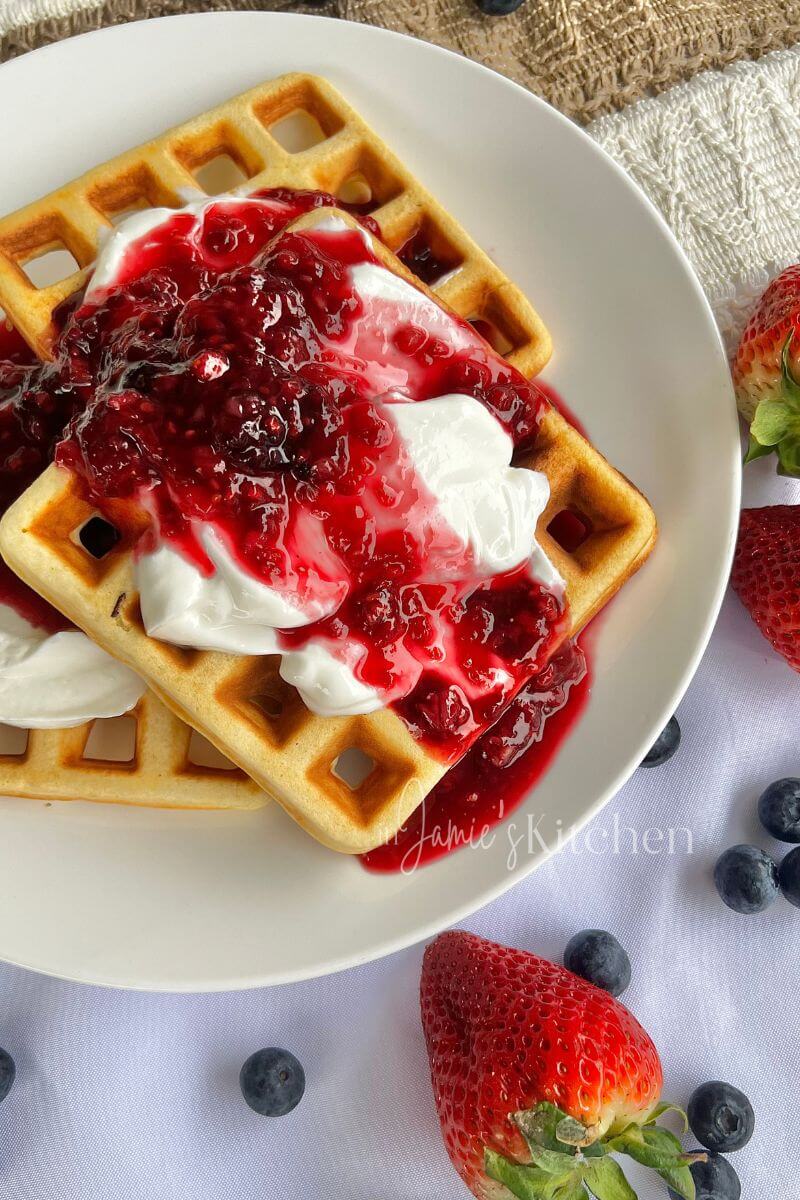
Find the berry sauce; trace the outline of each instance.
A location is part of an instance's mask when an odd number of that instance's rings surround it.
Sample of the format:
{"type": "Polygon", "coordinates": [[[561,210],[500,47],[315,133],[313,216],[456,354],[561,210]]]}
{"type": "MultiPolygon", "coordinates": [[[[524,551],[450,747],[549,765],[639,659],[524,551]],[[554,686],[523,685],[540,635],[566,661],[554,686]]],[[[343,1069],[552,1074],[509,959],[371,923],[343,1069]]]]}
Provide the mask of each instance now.
{"type": "Polygon", "coordinates": [[[589,694],[590,676],[585,652],[577,642],[566,642],[558,649],[544,669],[527,681],[497,722],[476,740],[464,756],[452,766],[391,841],[360,857],[363,866],[370,871],[378,873],[410,872],[467,845],[478,845],[502,821],[510,815],[546,771],[583,710],[589,694]]]}
{"type": "MultiPolygon", "coordinates": [[[[71,420],[82,411],[91,393],[92,378],[85,361],[86,341],[67,349],[58,339],[53,363],[41,364],[19,333],[0,314],[0,516],[20,496],[53,459],[55,448],[71,420]]],[[[219,252],[220,269],[248,260],[287,223],[306,212],[319,207],[348,207],[326,193],[273,188],[266,206],[241,206],[236,221],[207,222],[205,250],[219,252]]],[[[0,603],[6,603],[29,622],[54,633],[73,626],[0,562],[0,603]]],[[[177,240],[169,258],[188,291],[197,285],[196,258],[177,240]]],[[[63,332],[72,322],[79,296],[66,303],[57,315],[56,326],[63,332]]],[[[165,247],[156,235],[149,250],[154,267],[163,262],[165,247]]],[[[376,223],[367,214],[360,218],[371,232],[379,232],[376,223]]],[[[146,259],[130,265],[135,269],[148,268],[146,259]]]]}
{"type": "Polygon", "coordinates": [[[295,648],[314,638],[336,656],[359,650],[353,673],[376,690],[444,761],[453,762],[500,713],[525,680],[544,666],[569,624],[564,602],[532,578],[525,565],[490,579],[447,525],[406,453],[384,403],[388,392],[400,401],[421,401],[453,393],[467,394],[484,405],[504,427],[519,451],[533,444],[545,402],[542,393],[488,346],[470,325],[419,297],[412,308],[390,295],[376,299],[355,286],[355,269],[385,270],[359,230],[326,228],[274,233],[320,200],[272,192],[254,201],[225,200],[196,213],[179,212],[127,247],[110,286],[61,314],[57,353],[59,387],[73,386],[83,401],[55,460],[80,476],[90,501],[111,517],[108,500],[126,500],[152,520],[138,547],[140,554],[168,541],[207,575],[213,570],[197,535],[198,525],[212,525],[241,567],[309,612],[321,595],[338,599],[333,614],[281,634],[281,646],[295,648]]]}
{"type": "MultiPolygon", "coordinates": [[[[590,678],[579,646],[561,641],[566,623],[564,607],[521,568],[484,582],[470,577],[468,551],[447,544],[443,529],[432,529],[432,503],[374,397],[389,388],[413,401],[455,391],[474,395],[502,422],[521,452],[534,441],[545,398],[564,411],[557,397],[517,375],[465,322],[455,321],[457,349],[428,328],[396,321],[389,348],[392,370],[379,379],[364,366],[375,353],[375,331],[354,335],[355,319],[368,317],[343,268],[370,257],[357,235],[326,248],[325,238],[285,237],[267,249],[286,224],[314,207],[345,206],[323,193],[274,190],[260,195],[261,204],[226,202],[207,211],[199,238],[193,216],[180,213],[126,252],[106,295],[72,298],[57,315],[53,364],[37,364],[17,334],[0,324],[0,512],[6,509],[50,461],[66,429],[56,460],[76,471],[101,512],[107,496],[147,501],[161,537],[172,540],[203,569],[210,567],[190,528],[192,519],[211,521],[225,532],[243,566],[272,584],[299,562],[305,522],[323,518],[333,552],[321,570],[334,580],[345,560],[350,590],[332,618],[283,635],[287,647],[309,636],[356,637],[368,651],[361,672],[363,680],[387,688],[399,659],[411,657],[424,664],[417,685],[394,706],[415,733],[450,761],[461,757],[393,841],[362,858],[372,871],[396,871],[429,861],[475,839],[509,814],[544,771],[585,703],[590,678]],[[420,580],[425,539],[412,534],[421,525],[457,567],[457,579],[420,580]],[[397,518],[365,533],[364,513],[345,500],[355,495],[373,513],[392,511],[397,518]],[[461,671],[441,662],[442,626],[461,671]],[[484,683],[498,666],[508,681],[499,692],[484,683]],[[274,319],[279,309],[293,313],[291,322],[274,319]]],[[[37,625],[55,631],[69,624],[0,563],[0,597],[37,625]]],[[[436,257],[420,233],[401,248],[400,257],[417,276],[431,283],[455,265],[436,257]]],[[[362,206],[351,207],[368,230],[379,231],[362,206]]]]}
{"type": "Polygon", "coordinates": [[[0,318],[0,513],[4,513],[9,506],[33,481],[49,463],[56,443],[77,408],[71,393],[52,386],[56,381],[49,368],[42,366],[19,334],[0,318]]]}
{"type": "MultiPolygon", "coordinates": [[[[37,360],[20,335],[0,316],[0,516],[48,464],[48,456],[69,415],[58,412],[58,401],[29,386],[38,368],[37,360]]],[[[31,624],[53,633],[70,628],[71,624],[0,561],[0,604],[6,604],[31,624]]]]}

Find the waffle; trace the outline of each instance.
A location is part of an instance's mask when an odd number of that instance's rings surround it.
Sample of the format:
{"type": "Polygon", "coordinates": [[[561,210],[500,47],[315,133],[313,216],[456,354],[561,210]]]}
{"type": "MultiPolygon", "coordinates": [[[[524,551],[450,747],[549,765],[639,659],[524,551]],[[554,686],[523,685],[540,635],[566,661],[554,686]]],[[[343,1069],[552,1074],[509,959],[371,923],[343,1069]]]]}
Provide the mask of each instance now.
{"type": "MultiPolygon", "coordinates": [[[[175,647],[146,637],[134,585],[132,547],[140,531],[127,531],[103,559],[90,558],[73,534],[93,514],[76,477],[54,465],[13,505],[0,525],[0,550],[13,569],[110,652],[131,665],[178,715],[182,716],[277,799],[301,825],[326,844],[344,852],[363,852],[389,839],[444,773],[447,765],[429,753],[390,708],[357,718],[320,718],[309,712],[296,692],[279,678],[277,657],[240,657],[175,647]],[[354,786],[341,767],[355,751],[372,770],[354,786]]],[[[548,407],[534,451],[524,465],[547,473],[552,496],[538,528],[541,544],[566,580],[573,634],[578,632],[642,562],[655,538],[655,520],[647,501],[594,450],[555,410],[548,407]],[[553,517],[566,509],[582,514],[590,533],[571,555],[566,553],[547,531],[553,517]]],[[[373,250],[392,271],[420,285],[390,251],[373,241],[373,250]]],[[[320,220],[320,213],[309,213],[289,227],[300,230],[320,220]]]]}
{"type": "MultiPolygon", "coordinates": [[[[482,320],[519,370],[530,375],[540,370],[550,356],[551,342],[544,325],[528,301],[324,79],[292,73],[258,87],[93,170],[73,182],[0,221],[0,305],[40,358],[50,357],[52,314],[61,302],[84,286],[102,238],[123,213],[156,205],[179,206],[200,189],[196,174],[218,159],[229,158],[242,174],[242,193],[275,186],[319,189],[379,204],[374,214],[386,244],[396,250],[420,232],[437,257],[459,269],[436,290],[465,316],[482,320]],[[35,288],[24,268],[32,261],[57,249],[69,251],[80,269],[52,286],[35,288]],[[321,140],[301,153],[290,153],[271,131],[294,114],[302,114],[321,140]]],[[[242,773],[202,768],[188,760],[190,732],[150,694],[138,705],[136,750],[130,763],[94,762],[83,757],[93,724],[70,730],[31,732],[21,754],[0,753],[0,790],[14,795],[66,799],[81,798],[154,805],[248,808],[264,803],[265,797],[242,773]]]]}
{"type": "Polygon", "coordinates": [[[124,718],[97,718],[74,728],[23,730],[0,726],[0,795],[11,794],[22,798],[99,801],[166,808],[251,809],[264,805],[269,799],[240,768],[213,762],[215,757],[196,747],[192,728],[183,723],[149,691],[124,718]],[[119,760],[121,737],[112,728],[119,721],[133,721],[130,755],[119,760]],[[99,732],[106,745],[95,748],[94,732],[99,732]]]}
{"type": "Polygon", "coordinates": [[[90,739],[94,721],[72,729],[27,731],[27,742],[18,754],[0,753],[0,793],[28,798],[95,801],[165,808],[218,809],[252,809],[262,806],[269,799],[240,768],[227,769],[192,761],[193,731],[148,690],[128,716],[136,722],[134,750],[128,761],[110,761],[103,757],[92,758],[90,739]]]}
{"type": "Polygon", "coordinates": [[[396,251],[420,233],[438,259],[452,265],[454,273],[435,288],[440,299],[466,317],[484,321],[507,358],[526,376],[539,372],[551,354],[551,339],[541,319],[521,292],[410,173],[362,119],[324,79],[304,74],[288,74],[254,89],[93,170],[69,184],[0,221],[0,305],[38,355],[47,358],[52,338],[52,313],[63,300],[84,285],[102,239],[118,216],[133,209],[157,206],[179,207],[200,190],[197,173],[218,159],[230,159],[242,175],[241,193],[276,187],[321,189],[341,198],[372,204],[384,244],[396,251]],[[80,270],[52,286],[37,289],[24,271],[25,264],[56,249],[70,252],[80,270]],[[301,153],[290,153],[275,136],[285,119],[303,113],[322,139],[301,153]]]}

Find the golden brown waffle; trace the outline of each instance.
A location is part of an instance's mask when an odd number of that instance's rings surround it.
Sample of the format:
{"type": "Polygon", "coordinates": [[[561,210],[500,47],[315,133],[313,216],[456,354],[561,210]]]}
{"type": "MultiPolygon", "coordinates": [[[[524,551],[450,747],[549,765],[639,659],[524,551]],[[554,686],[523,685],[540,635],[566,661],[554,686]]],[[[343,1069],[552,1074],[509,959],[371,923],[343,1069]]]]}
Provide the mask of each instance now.
{"type": "MultiPolygon", "coordinates": [[[[177,648],[146,637],[134,585],[132,546],[139,531],[125,533],[110,552],[101,560],[89,557],[74,534],[92,514],[73,475],[54,465],[12,506],[0,525],[0,551],[17,573],[110,652],[133,667],[167,703],[280,802],[298,822],[324,843],[344,852],[363,852],[389,839],[446,770],[445,765],[414,740],[404,723],[389,709],[353,718],[321,718],[309,713],[297,693],[279,678],[276,658],[241,657],[177,648]],[[366,778],[353,788],[337,774],[347,752],[357,751],[374,765],[366,778]]],[[[573,633],[577,632],[627,579],[647,555],[655,538],[655,519],[647,501],[552,408],[545,415],[537,445],[526,465],[546,472],[551,484],[551,499],[538,528],[541,543],[566,581],[573,633]],[[546,531],[553,517],[566,508],[584,515],[592,532],[573,554],[567,554],[546,531]]],[[[395,256],[374,241],[373,248],[391,270],[415,282],[395,256]]],[[[300,230],[320,220],[320,213],[309,213],[289,227],[300,230]]]]}
{"type": "MultiPolygon", "coordinates": [[[[380,205],[374,213],[387,245],[396,249],[420,231],[436,257],[459,268],[437,291],[464,315],[486,321],[516,367],[530,375],[541,369],[552,349],[547,330],[527,300],[324,79],[293,73],[260,86],[95,169],[48,196],[0,220],[0,305],[40,357],[48,357],[54,308],[84,284],[102,238],[122,213],[155,205],[178,206],[201,184],[196,175],[217,159],[229,158],[241,173],[244,193],[274,186],[319,189],[380,205]],[[53,250],[67,250],[81,269],[55,284],[36,289],[23,268],[53,250]],[[271,130],[304,114],[306,135],[321,139],[301,153],[287,151],[271,130]]],[[[138,730],[135,759],[128,763],[93,762],[82,758],[92,725],[73,730],[31,732],[23,754],[0,754],[0,789],[17,795],[116,800],[132,803],[248,808],[264,802],[264,795],[241,774],[198,768],[187,759],[188,731],[150,696],[137,709],[138,730]]]]}
{"type": "Polygon", "coordinates": [[[217,756],[197,747],[194,732],[150,692],[146,693],[124,718],[96,719],[70,729],[13,730],[0,726],[0,795],[10,794],[23,798],[96,801],[166,808],[221,809],[247,810],[265,805],[269,798],[240,768],[214,761],[217,756]],[[114,726],[120,721],[132,723],[129,754],[114,726]],[[108,734],[95,749],[94,733],[108,734]],[[118,758],[121,749],[126,757],[118,758]]]}
{"type": "Polygon", "coordinates": [[[219,158],[231,159],[243,175],[242,192],[274,187],[321,189],[342,198],[378,204],[373,214],[388,248],[396,251],[420,231],[436,257],[458,269],[436,289],[439,297],[468,319],[482,318],[496,333],[498,343],[518,369],[530,377],[542,368],[552,352],[549,334],[527,299],[426,190],[330,84],[314,75],[288,74],[256,88],[95,169],[40,200],[0,220],[0,305],[37,353],[46,358],[51,338],[51,315],[59,303],[84,284],[101,241],[117,216],[132,209],[185,204],[187,192],[199,189],[198,172],[219,158]],[[81,269],[53,286],[36,289],[22,268],[32,260],[58,249],[69,251],[81,269]],[[302,113],[323,140],[300,153],[290,153],[275,137],[283,121],[302,113]]]}
{"type": "Polygon", "coordinates": [[[135,721],[135,740],[131,758],[114,762],[103,756],[93,757],[90,739],[95,721],[72,729],[27,731],[27,741],[17,754],[0,753],[0,794],[45,799],[97,801],[164,808],[219,809],[252,809],[262,806],[269,799],[241,769],[206,765],[192,761],[193,731],[148,691],[125,719],[135,721]]]}

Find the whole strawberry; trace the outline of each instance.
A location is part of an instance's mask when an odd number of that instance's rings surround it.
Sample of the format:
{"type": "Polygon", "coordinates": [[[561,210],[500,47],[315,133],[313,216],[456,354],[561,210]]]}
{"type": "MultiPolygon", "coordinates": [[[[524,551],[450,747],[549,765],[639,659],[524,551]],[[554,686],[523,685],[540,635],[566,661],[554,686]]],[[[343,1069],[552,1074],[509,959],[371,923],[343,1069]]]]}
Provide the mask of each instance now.
{"type": "Polygon", "coordinates": [[[589,1194],[600,1200],[636,1200],[612,1152],[625,1153],[657,1171],[677,1194],[690,1200],[696,1195],[688,1165],[696,1159],[684,1154],[677,1138],[654,1121],[672,1106],[658,1104],[662,1081],[661,1065],[653,1042],[632,1015],[612,996],[563,968],[527,953],[493,943],[466,932],[443,933],[426,950],[421,977],[421,1008],[436,1103],[448,1153],[468,1187],[481,1200],[508,1200],[509,1194],[528,1200],[580,1200],[589,1194]]]}
{"type": "Polygon", "coordinates": [[[800,506],[777,505],[742,511],[731,579],[732,585],[763,634],[794,669],[800,672],[800,506]]]}
{"type": "Polygon", "coordinates": [[[800,475],[800,389],[796,381],[800,350],[800,264],[789,268],[771,282],[763,294],[743,333],[733,364],[733,377],[739,411],[750,424],[751,439],[746,461],[774,452],[778,455],[779,473],[791,475],[800,475]]]}

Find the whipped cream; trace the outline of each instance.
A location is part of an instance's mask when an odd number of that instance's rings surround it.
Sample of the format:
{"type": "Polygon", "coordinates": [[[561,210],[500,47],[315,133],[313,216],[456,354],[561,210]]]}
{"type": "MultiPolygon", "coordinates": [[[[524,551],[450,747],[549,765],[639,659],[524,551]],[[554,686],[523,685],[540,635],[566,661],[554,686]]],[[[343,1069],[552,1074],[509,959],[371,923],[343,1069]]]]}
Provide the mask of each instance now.
{"type": "MultiPolygon", "coordinates": [[[[160,207],[134,213],[127,217],[115,229],[107,231],[101,244],[101,248],[85,292],[85,302],[95,302],[104,290],[112,286],[121,269],[125,255],[133,242],[137,242],[174,215],[176,210],[160,207]]],[[[194,211],[195,205],[186,206],[189,211],[194,211]]]]}
{"type": "Polygon", "coordinates": [[[509,466],[513,453],[513,441],[493,415],[477,400],[465,394],[452,394],[421,402],[392,403],[386,406],[403,439],[418,474],[435,497],[448,524],[470,548],[487,577],[514,569],[527,559],[532,576],[553,591],[563,590],[563,581],[535,539],[536,522],[549,501],[549,482],[543,473],[509,466]]]}
{"type": "MultiPolygon", "coordinates": [[[[297,688],[308,708],[322,716],[339,716],[370,712],[385,705],[385,698],[354,675],[364,649],[358,643],[337,643],[335,656],[323,639],[312,639],[300,649],[282,652],[277,631],[307,625],[336,610],[345,593],[320,579],[320,594],[305,598],[305,608],[256,578],[235,562],[216,529],[205,525],[196,532],[215,570],[208,576],[167,543],[138,558],[135,569],[143,620],[148,635],[174,644],[238,654],[282,654],[280,676],[297,688]]],[[[481,403],[468,395],[456,394],[410,403],[388,397],[382,411],[396,424],[415,468],[438,503],[441,514],[463,542],[468,545],[487,577],[507,571],[527,561],[533,577],[557,593],[564,583],[535,539],[535,525],[549,498],[549,484],[544,474],[509,466],[514,446],[506,431],[481,403]]]]}
{"type": "Polygon", "coordinates": [[[235,561],[216,529],[202,525],[197,531],[198,539],[214,567],[214,575],[205,576],[178,551],[163,543],[154,551],[138,558],[135,569],[143,620],[149,636],[198,648],[243,654],[268,654],[276,652],[275,630],[301,627],[335,612],[346,592],[346,583],[317,580],[317,591],[308,598],[303,610],[284,594],[257,579],[235,561]]]}
{"type": "Polygon", "coordinates": [[[0,603],[0,723],[28,729],[71,728],[92,719],[120,716],[132,708],[144,693],[145,685],[131,670],[114,659],[79,631],[66,631],[52,634],[31,624],[7,604],[0,603]]]}

